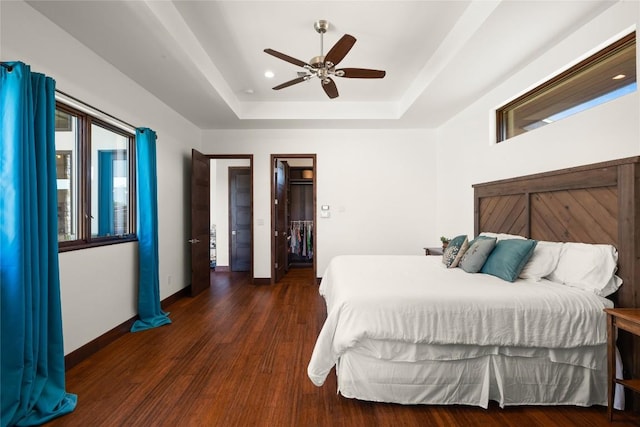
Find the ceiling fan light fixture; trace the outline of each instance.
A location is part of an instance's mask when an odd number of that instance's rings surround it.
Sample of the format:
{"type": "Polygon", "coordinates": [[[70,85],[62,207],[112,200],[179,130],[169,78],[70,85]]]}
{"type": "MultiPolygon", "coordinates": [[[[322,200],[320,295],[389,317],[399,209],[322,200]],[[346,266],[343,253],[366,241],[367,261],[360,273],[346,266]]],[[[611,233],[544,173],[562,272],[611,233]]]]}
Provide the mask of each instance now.
{"type": "Polygon", "coordinates": [[[307,72],[298,72],[296,78],[273,87],[274,90],[278,90],[315,78],[319,79],[322,87],[329,98],[333,99],[339,96],[337,87],[331,76],[339,77],[354,78],[379,79],[385,76],[385,71],[359,68],[347,68],[335,70],[335,66],[341,62],[356,42],[356,38],[348,34],[344,34],[325,55],[323,49],[323,36],[330,26],[327,20],[319,20],[314,23],[314,28],[320,35],[320,55],[313,57],[308,63],[272,49],[264,49],[264,52],[275,57],[303,68],[307,72]]]}

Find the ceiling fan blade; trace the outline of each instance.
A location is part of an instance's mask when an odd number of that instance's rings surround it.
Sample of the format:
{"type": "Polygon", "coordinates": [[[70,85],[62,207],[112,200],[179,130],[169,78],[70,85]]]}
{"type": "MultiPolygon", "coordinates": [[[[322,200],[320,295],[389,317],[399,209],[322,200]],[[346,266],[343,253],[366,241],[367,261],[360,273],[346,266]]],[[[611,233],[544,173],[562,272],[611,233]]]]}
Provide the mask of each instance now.
{"type": "Polygon", "coordinates": [[[382,70],[377,70],[358,68],[346,68],[342,69],[336,70],[336,76],[348,78],[382,78],[386,76],[386,72],[382,70]]]}
{"type": "Polygon", "coordinates": [[[339,96],[337,87],[335,83],[331,78],[327,77],[325,80],[321,80],[321,83],[324,90],[328,97],[332,99],[337,97],[339,96]]]}
{"type": "Polygon", "coordinates": [[[305,76],[297,78],[283,83],[277,86],[272,88],[273,90],[277,90],[285,88],[304,81],[308,80],[308,75],[305,76]]]}
{"type": "Polygon", "coordinates": [[[330,62],[334,66],[338,64],[343,59],[353,46],[356,41],[355,37],[348,34],[345,34],[329,51],[325,57],[325,63],[330,62]]]}
{"type": "Polygon", "coordinates": [[[312,67],[307,63],[305,62],[287,55],[272,49],[264,49],[264,52],[285,61],[301,67],[306,67],[304,66],[312,67]]]}

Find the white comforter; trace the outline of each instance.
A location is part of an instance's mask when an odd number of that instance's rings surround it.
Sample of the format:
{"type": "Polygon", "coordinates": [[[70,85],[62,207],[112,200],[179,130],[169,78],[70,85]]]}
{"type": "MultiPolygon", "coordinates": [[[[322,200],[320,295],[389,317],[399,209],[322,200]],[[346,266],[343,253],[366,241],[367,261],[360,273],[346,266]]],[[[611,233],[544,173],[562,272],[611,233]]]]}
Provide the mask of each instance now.
{"type": "Polygon", "coordinates": [[[461,345],[566,349],[607,343],[606,318],[602,308],[614,306],[611,302],[592,293],[543,280],[539,282],[521,280],[511,283],[489,275],[467,273],[458,268],[446,269],[438,256],[338,256],[331,261],[322,279],[320,291],[327,303],[327,318],[316,343],[308,368],[308,376],[318,386],[323,384],[328,374],[343,353],[366,341],[404,342],[416,344],[461,345]]]}

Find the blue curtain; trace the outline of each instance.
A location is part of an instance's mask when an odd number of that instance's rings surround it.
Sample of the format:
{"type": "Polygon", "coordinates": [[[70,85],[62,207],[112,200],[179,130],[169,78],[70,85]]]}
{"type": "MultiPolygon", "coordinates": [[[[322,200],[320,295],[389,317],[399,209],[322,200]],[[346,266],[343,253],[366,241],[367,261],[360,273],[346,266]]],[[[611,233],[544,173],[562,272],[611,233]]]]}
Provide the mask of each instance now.
{"type": "Polygon", "coordinates": [[[98,236],[108,236],[114,234],[114,188],[113,151],[99,150],[98,153],[98,236]]]}
{"type": "Polygon", "coordinates": [[[156,142],[156,134],[153,130],[146,128],[137,128],[136,132],[137,189],[138,205],[138,224],[137,231],[139,243],[139,277],[138,300],[138,312],[140,319],[135,322],[131,328],[132,332],[140,331],[171,323],[167,313],[161,310],[159,290],[158,224],[157,191],[156,142]]]}
{"type": "Polygon", "coordinates": [[[57,192],[55,154],[55,80],[40,74],[31,72],[30,67],[20,62],[2,63],[0,70],[0,126],[2,151],[0,155],[0,290],[0,357],[1,389],[0,425],[4,426],[13,425],[36,425],[73,411],[78,397],[65,391],[65,376],[58,255],[57,224],[57,192]]]}

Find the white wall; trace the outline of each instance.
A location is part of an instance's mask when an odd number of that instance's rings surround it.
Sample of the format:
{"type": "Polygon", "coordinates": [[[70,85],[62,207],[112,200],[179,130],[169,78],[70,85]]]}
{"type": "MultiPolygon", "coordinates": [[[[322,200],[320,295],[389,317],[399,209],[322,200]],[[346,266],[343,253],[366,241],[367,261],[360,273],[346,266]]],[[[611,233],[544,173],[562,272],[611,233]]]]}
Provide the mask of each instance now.
{"type": "MultiPolygon", "coordinates": [[[[157,134],[160,282],[160,296],[165,299],[190,283],[190,261],[186,243],[188,233],[190,161],[192,147],[199,148],[202,132],[139,86],[23,2],[1,2],[0,57],[2,61],[18,60],[31,65],[32,71],[41,72],[56,79],[58,89],[129,123],[154,129],[157,134]]],[[[78,348],[137,314],[137,242],[60,253],[61,283],[65,355],[78,348]]]]}
{"type": "Polygon", "coordinates": [[[317,213],[316,237],[317,273],[321,277],[331,257],[341,254],[423,254],[422,247],[438,245],[440,232],[435,223],[436,159],[435,131],[419,130],[214,130],[204,132],[202,151],[207,154],[254,154],[254,277],[268,279],[271,275],[270,261],[271,243],[271,209],[270,154],[316,154],[317,205],[331,205],[331,217],[324,219],[317,213]]]}
{"type": "Polygon", "coordinates": [[[438,226],[446,235],[473,234],[473,195],[472,184],[633,156],[640,154],[640,99],[637,92],[495,145],[494,110],[499,106],[546,80],[558,72],[609,44],[640,22],[640,2],[619,2],[536,60],[468,107],[438,130],[438,186],[437,190],[438,226]]]}

